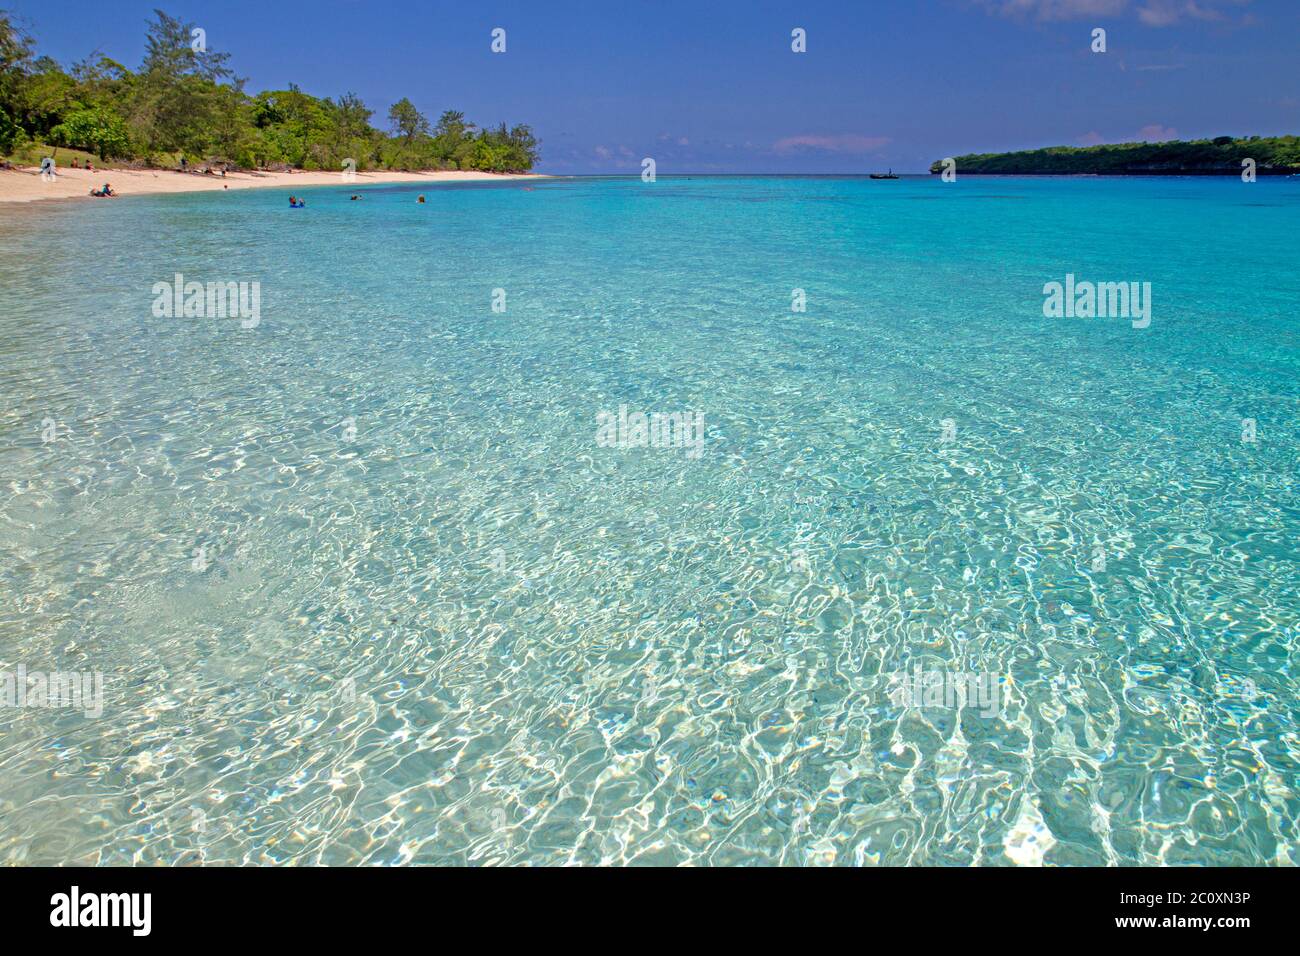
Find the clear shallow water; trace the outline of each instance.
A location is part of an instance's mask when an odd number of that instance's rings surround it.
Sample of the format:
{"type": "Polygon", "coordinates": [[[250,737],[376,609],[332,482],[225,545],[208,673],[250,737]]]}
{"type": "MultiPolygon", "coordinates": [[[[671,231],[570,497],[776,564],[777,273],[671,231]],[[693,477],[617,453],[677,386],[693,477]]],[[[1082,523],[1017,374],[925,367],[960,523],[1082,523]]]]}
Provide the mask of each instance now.
{"type": "Polygon", "coordinates": [[[0,225],[0,670],[102,671],[104,714],[0,706],[0,861],[28,863],[1288,864],[1298,863],[1297,530],[1300,181],[923,179],[660,178],[432,188],[313,189],[299,212],[277,191],[3,208],[0,225]],[[243,330],[236,319],[154,319],[152,286],[179,271],[189,279],[261,282],[261,325],[243,330]],[[1042,317],[1044,282],[1079,279],[1152,282],[1153,323],[1042,317]],[[705,413],[704,453],[597,445],[596,414],[630,410],[705,413]],[[996,676],[997,714],[898,699],[897,679],[914,670],[996,676]],[[806,290],[807,313],[791,312],[793,288],[806,290]]]}

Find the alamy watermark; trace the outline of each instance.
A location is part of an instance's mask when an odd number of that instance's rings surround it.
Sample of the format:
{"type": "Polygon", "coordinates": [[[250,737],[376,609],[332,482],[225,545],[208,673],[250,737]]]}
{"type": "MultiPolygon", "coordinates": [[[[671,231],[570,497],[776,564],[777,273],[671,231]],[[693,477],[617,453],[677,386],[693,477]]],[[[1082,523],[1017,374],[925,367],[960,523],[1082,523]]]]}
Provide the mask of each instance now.
{"type": "Polygon", "coordinates": [[[919,707],[941,707],[951,709],[961,709],[969,705],[977,710],[982,717],[991,718],[997,715],[1001,708],[999,675],[986,672],[951,672],[939,670],[924,670],[918,662],[911,671],[896,676],[901,684],[890,691],[890,699],[896,706],[919,707]]]}
{"type": "Polygon", "coordinates": [[[151,291],[155,297],[152,307],[152,315],[157,318],[239,318],[241,327],[245,329],[257,328],[261,320],[261,290],[259,281],[242,281],[212,282],[186,281],[182,273],[175,273],[174,282],[161,281],[154,284],[151,291]]]}
{"type": "Polygon", "coordinates": [[[1050,318],[1072,317],[1087,318],[1132,318],[1132,328],[1145,329],[1151,324],[1152,287],[1150,282],[1106,282],[1076,281],[1073,273],[1068,273],[1064,283],[1052,281],[1043,285],[1043,316],[1050,318]]]}
{"type": "Polygon", "coordinates": [[[641,447],[666,448],[686,448],[686,457],[696,459],[702,454],[704,439],[704,415],[702,411],[630,413],[626,404],[620,405],[617,413],[603,410],[596,414],[597,429],[596,440],[598,446],[625,449],[641,447]]]}
{"type": "Polygon", "coordinates": [[[87,718],[102,717],[104,674],[98,671],[85,672],[65,671],[28,671],[26,665],[20,663],[14,671],[0,671],[0,707],[57,709],[62,708],[82,711],[87,718]]]}
{"type": "Polygon", "coordinates": [[[134,937],[143,937],[151,934],[151,893],[135,893],[81,892],[78,885],[72,885],[69,893],[55,893],[50,899],[51,910],[49,921],[52,927],[126,927],[131,929],[134,937]]]}

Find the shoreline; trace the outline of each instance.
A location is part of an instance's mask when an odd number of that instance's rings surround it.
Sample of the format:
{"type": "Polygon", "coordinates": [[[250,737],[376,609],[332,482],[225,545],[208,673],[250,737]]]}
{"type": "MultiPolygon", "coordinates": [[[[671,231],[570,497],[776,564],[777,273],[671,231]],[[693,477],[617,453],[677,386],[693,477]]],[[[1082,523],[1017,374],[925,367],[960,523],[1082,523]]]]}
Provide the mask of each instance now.
{"type": "Polygon", "coordinates": [[[340,172],[316,171],[273,172],[230,172],[226,177],[166,170],[104,168],[93,171],[59,167],[55,181],[44,182],[37,167],[17,167],[12,170],[0,170],[0,202],[21,204],[58,199],[80,199],[98,201],[89,195],[89,190],[111,183],[119,198],[143,195],[253,189],[322,186],[359,186],[395,183],[426,183],[434,186],[442,183],[504,181],[548,178],[536,173],[504,174],[469,171],[436,171],[414,172],[377,171],[355,173],[355,179],[344,181],[340,172]]]}
{"type": "MultiPolygon", "coordinates": [[[[1181,178],[1240,177],[1241,169],[1209,170],[1125,171],[1090,171],[1068,172],[1026,171],[963,171],[959,169],[958,174],[962,176],[1004,177],[1107,178],[1181,178]]],[[[1260,178],[1287,178],[1300,175],[1300,170],[1281,170],[1258,168],[1255,175],[1260,178]]],[[[941,175],[941,171],[932,171],[927,175],[934,176],[941,175]]]]}

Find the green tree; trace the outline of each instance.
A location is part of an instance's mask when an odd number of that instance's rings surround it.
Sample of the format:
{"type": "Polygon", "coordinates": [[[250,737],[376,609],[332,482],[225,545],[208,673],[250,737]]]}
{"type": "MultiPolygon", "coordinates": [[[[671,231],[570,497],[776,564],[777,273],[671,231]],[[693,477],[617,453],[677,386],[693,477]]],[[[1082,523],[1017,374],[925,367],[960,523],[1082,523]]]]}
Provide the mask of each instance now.
{"type": "Polygon", "coordinates": [[[15,114],[16,98],[18,90],[28,73],[33,59],[33,40],[13,20],[9,13],[0,9],[0,108],[4,108],[11,115],[15,114]]]}
{"type": "Polygon", "coordinates": [[[0,104],[0,154],[5,154],[12,151],[24,133],[20,126],[9,114],[4,107],[0,104]]]}
{"type": "Polygon", "coordinates": [[[0,153],[28,139],[96,151],[104,158],[137,157],[170,164],[177,153],[198,160],[224,160],[251,167],[282,164],[301,167],[337,169],[349,157],[363,168],[373,163],[401,169],[455,168],[499,171],[529,169],[536,160],[538,143],[528,126],[479,128],[457,110],[443,111],[434,129],[409,99],[403,98],[388,111],[391,135],[372,126],[372,111],[351,91],[331,101],[306,94],[295,85],[250,96],[232,70],[229,55],[193,42],[194,25],[156,9],[147,24],[144,59],[136,72],[96,51],[66,70],[50,58],[38,56],[34,42],[11,15],[0,10],[0,153]]]}
{"type": "Polygon", "coordinates": [[[126,125],[120,116],[102,107],[77,109],[70,112],[63,122],[52,128],[49,134],[51,142],[56,145],[96,152],[104,160],[131,156],[131,143],[126,125]]]}
{"type": "Polygon", "coordinates": [[[388,115],[391,128],[403,137],[403,145],[410,145],[417,136],[429,135],[430,127],[428,120],[406,97],[391,106],[388,115]]]}
{"type": "Polygon", "coordinates": [[[232,79],[234,75],[227,65],[231,54],[207,50],[205,42],[202,49],[196,49],[193,36],[195,25],[173,17],[155,8],[153,22],[148,25],[145,56],[141,72],[174,80],[187,76],[197,76],[214,83],[232,79]]]}
{"type": "Polygon", "coordinates": [[[51,128],[59,123],[64,115],[76,102],[77,82],[61,69],[56,62],[46,56],[33,61],[31,69],[22,86],[18,101],[18,115],[27,130],[34,136],[44,136],[51,128]]]}
{"type": "Polygon", "coordinates": [[[466,122],[464,112],[446,109],[441,115],[435,130],[436,136],[449,136],[457,140],[473,130],[473,125],[466,122]]]}
{"type": "MultiPolygon", "coordinates": [[[[1299,140],[1293,136],[1236,139],[1221,136],[1214,139],[1153,143],[1143,142],[1080,147],[1056,147],[1008,153],[974,154],[956,157],[957,172],[1009,174],[1104,174],[1121,175],[1144,174],[1240,174],[1244,158],[1255,160],[1261,173],[1294,173],[1300,166],[1299,140]]],[[[942,172],[942,161],[931,165],[931,173],[942,172]]]]}
{"type": "Polygon", "coordinates": [[[33,43],[29,35],[20,28],[6,11],[0,10],[0,153],[9,153],[23,137],[22,119],[23,109],[22,96],[33,58],[33,43]]]}
{"type": "Polygon", "coordinates": [[[371,131],[369,120],[373,112],[353,93],[349,92],[341,96],[335,106],[337,114],[337,124],[340,135],[345,138],[367,137],[371,131]]]}
{"type": "Polygon", "coordinates": [[[192,41],[192,25],[155,9],[155,20],[148,25],[145,56],[134,92],[128,117],[134,134],[150,152],[182,152],[198,157],[205,155],[218,143],[214,131],[237,121],[233,114],[243,105],[241,98],[229,96],[229,89],[240,91],[242,84],[227,66],[228,54],[205,49],[195,50],[192,41]]]}

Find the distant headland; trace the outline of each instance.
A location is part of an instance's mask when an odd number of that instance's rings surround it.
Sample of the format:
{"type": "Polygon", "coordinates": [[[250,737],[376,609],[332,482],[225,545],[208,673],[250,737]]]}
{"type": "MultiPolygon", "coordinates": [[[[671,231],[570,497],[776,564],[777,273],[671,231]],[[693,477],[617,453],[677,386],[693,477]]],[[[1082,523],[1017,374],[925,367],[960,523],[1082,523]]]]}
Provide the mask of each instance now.
{"type": "MultiPolygon", "coordinates": [[[[1154,143],[1132,143],[1078,147],[1063,146],[1002,153],[970,154],[954,157],[957,174],[1061,175],[1240,175],[1250,159],[1257,175],[1288,175],[1300,173],[1300,137],[1293,136],[1237,138],[1222,136],[1211,139],[1154,143]]],[[[930,165],[930,173],[943,173],[946,161],[939,160],[930,165]]]]}

